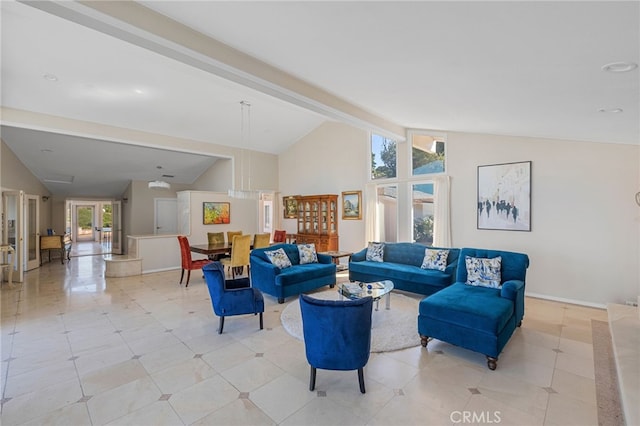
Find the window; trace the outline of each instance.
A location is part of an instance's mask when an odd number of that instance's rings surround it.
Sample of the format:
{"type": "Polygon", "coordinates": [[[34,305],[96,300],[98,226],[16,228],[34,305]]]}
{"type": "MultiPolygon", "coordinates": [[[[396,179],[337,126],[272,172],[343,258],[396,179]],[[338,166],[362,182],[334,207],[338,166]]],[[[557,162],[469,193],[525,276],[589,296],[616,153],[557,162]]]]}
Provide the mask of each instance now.
{"type": "Polygon", "coordinates": [[[438,173],[444,173],[445,169],[445,143],[443,138],[435,136],[423,134],[414,134],[411,136],[412,148],[411,156],[412,160],[412,175],[414,176],[438,173]]]}
{"type": "Polygon", "coordinates": [[[396,141],[376,134],[372,134],[371,139],[371,179],[381,179],[394,178],[397,176],[396,171],[397,164],[396,145],[396,141]]]}
{"type": "Polygon", "coordinates": [[[434,184],[431,182],[417,183],[412,185],[412,205],[413,227],[413,241],[427,245],[432,245],[434,237],[434,184]]]}
{"type": "Polygon", "coordinates": [[[379,185],[377,189],[376,205],[377,209],[377,223],[379,240],[386,242],[398,242],[398,210],[397,185],[379,185]]]}

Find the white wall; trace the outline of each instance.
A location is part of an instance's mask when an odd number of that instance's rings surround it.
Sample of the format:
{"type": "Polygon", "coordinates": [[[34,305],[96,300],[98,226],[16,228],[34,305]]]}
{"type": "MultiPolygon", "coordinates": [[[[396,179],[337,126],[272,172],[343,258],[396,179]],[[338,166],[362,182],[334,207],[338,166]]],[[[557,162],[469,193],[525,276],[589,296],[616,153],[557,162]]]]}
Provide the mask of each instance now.
{"type": "Polygon", "coordinates": [[[224,232],[226,237],[226,231],[241,231],[245,234],[249,234],[253,235],[257,232],[258,226],[258,200],[228,198],[227,193],[223,193],[203,191],[183,191],[178,194],[179,200],[184,200],[188,205],[188,211],[182,211],[181,201],[178,202],[178,215],[184,214],[188,215],[189,230],[183,228],[185,223],[184,218],[178,218],[179,233],[188,236],[190,244],[207,244],[207,232],[224,232]],[[230,224],[203,225],[203,202],[229,202],[231,215],[230,224]]]}
{"type": "MultiPolygon", "coordinates": [[[[330,194],[341,195],[341,192],[359,190],[364,191],[368,174],[366,156],[369,137],[366,131],[336,122],[326,122],[303,138],[280,156],[279,169],[280,192],[282,196],[297,195],[330,194]]],[[[358,251],[366,245],[364,234],[364,220],[342,220],[340,210],[338,227],[339,250],[358,251]]],[[[296,233],[296,219],[280,219],[284,230],[290,233],[296,233]]],[[[282,205],[282,197],[276,202],[282,205]]],[[[339,205],[343,202],[340,196],[339,205]]]]}
{"type": "Polygon", "coordinates": [[[638,146],[485,135],[461,134],[449,133],[447,149],[447,165],[452,178],[452,228],[454,245],[505,249],[524,252],[529,255],[531,263],[528,273],[527,292],[595,304],[623,301],[637,297],[639,276],[638,209],[633,200],[639,177],[638,146]],[[477,166],[490,164],[532,160],[532,177],[531,232],[476,230],[476,216],[477,166]]]}
{"type": "MultiPolygon", "coordinates": [[[[527,293],[556,299],[596,305],[635,299],[640,292],[640,251],[639,244],[640,210],[633,200],[640,181],[640,148],[636,146],[502,136],[449,133],[447,140],[447,170],[452,179],[451,200],[453,245],[511,250],[527,253],[531,261],[527,283],[527,293]],[[476,215],[477,166],[518,161],[532,161],[532,232],[476,230],[476,215]]],[[[336,193],[346,190],[364,189],[368,174],[368,133],[343,124],[326,123],[304,138],[280,156],[281,195],[336,193]]],[[[340,249],[354,251],[364,247],[364,221],[339,221],[340,249]]],[[[295,220],[286,218],[283,222],[288,231],[295,232],[295,220]]],[[[398,218],[410,217],[407,211],[400,211],[398,218]]]]}

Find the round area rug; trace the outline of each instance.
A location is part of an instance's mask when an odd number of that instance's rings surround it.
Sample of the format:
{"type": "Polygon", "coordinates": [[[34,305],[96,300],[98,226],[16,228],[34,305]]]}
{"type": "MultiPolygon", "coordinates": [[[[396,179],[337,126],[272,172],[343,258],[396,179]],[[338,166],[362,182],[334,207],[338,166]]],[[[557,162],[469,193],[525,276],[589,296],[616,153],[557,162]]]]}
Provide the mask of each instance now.
{"type": "MultiPolygon", "coordinates": [[[[375,310],[376,302],[374,302],[372,317],[372,333],[371,352],[387,352],[417,346],[421,343],[417,330],[418,300],[393,292],[391,292],[391,310],[385,310],[385,295],[379,302],[379,311],[375,310]]],[[[299,340],[303,340],[302,322],[299,302],[296,298],[282,311],[281,318],[282,325],[288,333],[299,340]]],[[[310,294],[310,296],[319,299],[336,300],[340,297],[335,287],[324,291],[310,294]]]]}

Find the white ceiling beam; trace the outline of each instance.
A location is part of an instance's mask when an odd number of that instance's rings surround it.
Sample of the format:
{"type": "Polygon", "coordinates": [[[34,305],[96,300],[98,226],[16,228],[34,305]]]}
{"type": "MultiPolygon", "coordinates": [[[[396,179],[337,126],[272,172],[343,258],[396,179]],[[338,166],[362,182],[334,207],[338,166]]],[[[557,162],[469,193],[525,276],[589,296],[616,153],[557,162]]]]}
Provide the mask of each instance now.
{"type": "Polygon", "coordinates": [[[24,1],[23,3],[52,14],[168,57],[322,115],[330,119],[354,125],[399,140],[406,140],[405,128],[348,102],[322,89],[229,46],[133,1],[24,1]]]}

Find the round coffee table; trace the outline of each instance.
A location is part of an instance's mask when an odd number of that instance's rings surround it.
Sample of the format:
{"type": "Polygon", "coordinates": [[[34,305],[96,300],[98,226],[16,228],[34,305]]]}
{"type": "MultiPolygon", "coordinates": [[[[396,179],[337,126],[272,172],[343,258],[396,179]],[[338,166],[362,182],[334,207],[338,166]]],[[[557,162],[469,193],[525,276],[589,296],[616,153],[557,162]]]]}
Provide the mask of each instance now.
{"type": "Polygon", "coordinates": [[[378,310],[378,303],[381,298],[386,295],[385,307],[388,311],[390,308],[390,296],[391,292],[394,288],[393,282],[388,280],[380,281],[366,283],[357,281],[341,283],[336,286],[341,299],[345,297],[352,299],[358,299],[369,296],[376,302],[376,310],[378,310]]]}

